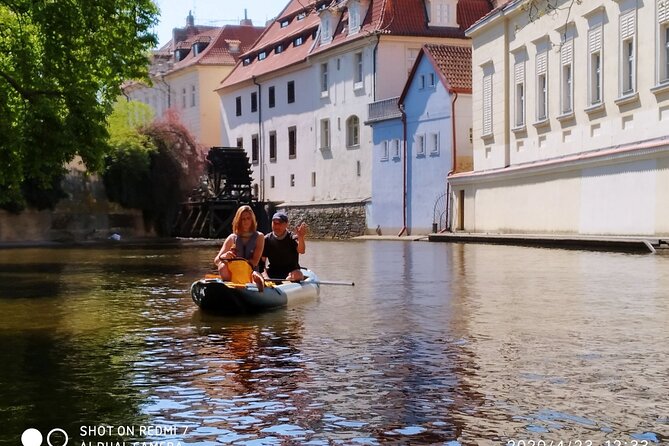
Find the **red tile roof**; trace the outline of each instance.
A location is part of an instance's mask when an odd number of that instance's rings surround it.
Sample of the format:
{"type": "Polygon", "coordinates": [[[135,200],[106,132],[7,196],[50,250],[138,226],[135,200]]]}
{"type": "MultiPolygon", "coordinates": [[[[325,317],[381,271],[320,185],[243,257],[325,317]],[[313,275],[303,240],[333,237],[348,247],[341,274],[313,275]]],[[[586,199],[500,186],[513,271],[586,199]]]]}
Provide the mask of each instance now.
{"type": "Polygon", "coordinates": [[[471,47],[463,47],[448,45],[426,44],[423,48],[424,53],[433,63],[449,90],[461,93],[472,93],[472,52],[471,47]]]}
{"type": "Polygon", "coordinates": [[[461,38],[465,38],[464,31],[472,24],[491,10],[491,3],[487,0],[459,0],[457,10],[458,28],[448,27],[428,27],[428,19],[424,0],[370,0],[367,12],[362,22],[360,32],[350,35],[346,32],[348,17],[346,8],[342,13],[331,43],[324,45],[314,39],[320,23],[317,9],[323,5],[330,6],[337,5],[335,0],[289,0],[288,4],[275,20],[270,24],[251,50],[243,58],[249,57],[252,62],[248,64],[238,63],[228,77],[222,81],[220,88],[225,88],[261,75],[304,61],[308,55],[326,51],[341,44],[366,37],[372,34],[461,38]],[[289,45],[297,36],[304,36],[306,40],[303,45],[296,47],[289,45]],[[275,53],[274,48],[283,41],[285,50],[280,54],[275,53]],[[264,60],[258,60],[257,55],[264,51],[267,56],[264,60]],[[282,27],[282,23],[288,24],[282,27]]]}
{"type": "Polygon", "coordinates": [[[265,29],[261,27],[257,27],[241,25],[227,25],[222,28],[216,28],[212,30],[207,30],[198,34],[192,35],[186,40],[178,42],[174,47],[177,48],[191,48],[194,43],[201,42],[209,42],[206,48],[201,51],[196,56],[192,49],[185,58],[180,61],[175,63],[171,71],[177,71],[193,65],[234,65],[237,61],[240,55],[252,47],[255,42],[265,29]],[[235,41],[239,41],[239,51],[234,51],[231,47],[231,43],[235,41]]]}

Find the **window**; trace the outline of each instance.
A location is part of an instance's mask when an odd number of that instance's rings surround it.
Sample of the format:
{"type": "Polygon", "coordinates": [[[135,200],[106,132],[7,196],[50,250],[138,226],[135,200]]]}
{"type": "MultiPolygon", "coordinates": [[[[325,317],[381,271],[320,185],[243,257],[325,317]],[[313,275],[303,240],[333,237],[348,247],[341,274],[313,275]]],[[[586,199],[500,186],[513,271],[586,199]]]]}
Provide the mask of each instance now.
{"type": "Polygon", "coordinates": [[[320,148],[325,149],[330,148],[330,119],[322,119],[320,122],[320,148]]]}
{"type": "Polygon", "coordinates": [[[295,186],[295,176],[294,174],[290,174],[290,186],[293,187],[295,186]]]}
{"type": "Polygon", "coordinates": [[[515,127],[521,127],[525,126],[525,62],[521,61],[516,63],[514,67],[515,95],[515,127]]]}
{"type": "Polygon", "coordinates": [[[396,158],[400,158],[401,154],[401,144],[399,139],[394,139],[393,142],[393,157],[396,158]]]}
{"type": "Polygon", "coordinates": [[[280,44],[275,47],[275,54],[279,54],[283,52],[284,48],[282,44],[280,44]]]}
{"type": "Polygon", "coordinates": [[[287,84],[287,102],[290,103],[294,103],[295,101],[295,85],[294,81],[289,81],[287,84]]]}
{"type": "Polygon", "coordinates": [[[573,113],[573,39],[569,39],[562,44],[561,53],[561,114],[573,113]]]}
{"type": "Polygon", "coordinates": [[[251,58],[249,57],[247,57],[243,59],[243,65],[246,66],[250,64],[251,62],[251,58]]]}
{"type": "Polygon", "coordinates": [[[269,134],[269,154],[270,162],[275,162],[277,158],[277,143],[276,132],[272,130],[269,134]]]}
{"type": "Polygon", "coordinates": [[[357,33],[360,29],[360,4],[356,1],[349,1],[348,5],[349,23],[349,34],[353,34],[357,33]]]}
{"type": "Polygon", "coordinates": [[[420,49],[413,48],[409,48],[407,51],[407,68],[409,75],[411,71],[415,62],[420,51],[420,49]]]}
{"type": "Polygon", "coordinates": [[[321,24],[320,28],[321,34],[321,43],[324,44],[330,43],[332,41],[331,22],[331,15],[328,13],[321,15],[321,24]]]}
{"type": "Polygon", "coordinates": [[[257,96],[257,92],[252,92],[251,95],[251,112],[257,112],[258,105],[257,96]]]}
{"type": "Polygon", "coordinates": [[[347,146],[350,147],[359,146],[359,130],[360,132],[359,124],[359,120],[357,116],[353,115],[353,116],[349,117],[346,122],[347,126],[346,128],[347,134],[347,146]]]}
{"type": "Polygon", "coordinates": [[[430,141],[429,139],[430,147],[430,153],[434,155],[439,153],[440,149],[439,140],[439,133],[433,133],[431,134],[430,135],[430,141]]]}
{"type": "Polygon", "coordinates": [[[429,85],[430,87],[434,87],[435,85],[435,73],[430,73],[429,76],[429,85]]]}
{"type": "Polygon", "coordinates": [[[297,140],[297,131],[295,126],[293,126],[288,128],[288,150],[289,158],[292,159],[296,158],[297,140]]]}
{"type": "Polygon", "coordinates": [[[242,101],[241,96],[237,96],[236,99],[236,116],[241,116],[242,114],[242,101]]]}
{"type": "Polygon", "coordinates": [[[491,135],[493,130],[492,125],[492,74],[488,74],[483,76],[483,90],[482,95],[483,109],[482,130],[484,136],[491,135]]]}
{"type": "Polygon", "coordinates": [[[425,88],[425,77],[424,75],[420,75],[418,81],[418,88],[421,90],[425,88]]]}
{"type": "Polygon", "coordinates": [[[262,60],[266,59],[267,54],[266,51],[263,51],[258,54],[258,60],[262,60]]]}
{"type": "Polygon", "coordinates": [[[658,82],[663,83],[669,81],[669,3],[665,0],[657,0],[657,18],[659,27],[658,32],[659,39],[658,46],[658,58],[657,62],[658,66],[658,82]]]}
{"type": "Polygon", "coordinates": [[[541,121],[547,119],[548,99],[548,86],[547,71],[548,51],[543,51],[537,55],[536,61],[537,89],[537,97],[536,108],[537,106],[536,115],[537,121],[541,121]]]}
{"type": "Polygon", "coordinates": [[[275,186],[275,178],[274,176],[270,176],[270,188],[274,188],[275,186]]]}
{"type": "Polygon", "coordinates": [[[287,18],[286,20],[282,20],[280,23],[280,27],[283,28],[287,27],[290,22],[287,18]]]}
{"type": "Polygon", "coordinates": [[[312,172],[311,175],[311,185],[312,187],[316,187],[316,172],[312,172]]]}
{"type": "Polygon", "coordinates": [[[457,7],[457,2],[452,0],[428,0],[428,6],[427,8],[429,16],[429,26],[457,26],[455,15],[457,7]]]}
{"type": "Polygon", "coordinates": [[[321,82],[321,86],[320,90],[322,94],[328,92],[328,64],[326,63],[322,63],[320,72],[321,74],[321,82]]]}
{"type": "Polygon", "coordinates": [[[191,107],[195,107],[196,103],[196,87],[197,86],[193,85],[191,87],[191,107]]]}
{"type": "Polygon", "coordinates": [[[185,86],[183,89],[182,87],[182,108],[184,108],[185,110],[187,103],[187,94],[185,86]]]}
{"type": "Polygon", "coordinates": [[[588,75],[589,79],[589,104],[592,105],[602,103],[602,25],[589,29],[588,37],[589,57],[588,75]]]}
{"type": "Polygon", "coordinates": [[[258,164],[259,162],[259,141],[258,134],[253,134],[251,137],[251,160],[253,164],[258,164]]]}
{"type": "Polygon", "coordinates": [[[425,139],[424,135],[418,133],[415,137],[416,151],[416,155],[419,156],[424,156],[425,154],[425,139]]]}
{"type": "Polygon", "coordinates": [[[238,137],[236,141],[236,147],[239,148],[243,148],[243,139],[242,137],[238,137]]]}
{"type": "Polygon", "coordinates": [[[301,46],[304,42],[304,38],[301,36],[300,36],[295,39],[294,40],[294,46],[296,47],[301,46]]]}
{"type": "Polygon", "coordinates": [[[354,84],[362,84],[363,80],[363,56],[362,52],[354,53],[354,84]]]}
{"type": "Polygon", "coordinates": [[[620,65],[621,75],[621,94],[624,95],[634,92],[636,88],[635,83],[635,46],[636,24],[636,11],[632,10],[620,16],[621,61],[620,65]]]}
{"type": "Polygon", "coordinates": [[[389,158],[389,151],[390,141],[385,139],[382,143],[382,147],[381,158],[380,156],[381,161],[387,161],[389,158]]]}
{"type": "Polygon", "coordinates": [[[302,20],[306,17],[306,13],[304,12],[300,12],[296,17],[296,18],[298,21],[302,20]]]}
{"type": "Polygon", "coordinates": [[[274,108],[275,106],[275,88],[274,86],[270,86],[268,92],[269,109],[270,108],[274,108]]]}

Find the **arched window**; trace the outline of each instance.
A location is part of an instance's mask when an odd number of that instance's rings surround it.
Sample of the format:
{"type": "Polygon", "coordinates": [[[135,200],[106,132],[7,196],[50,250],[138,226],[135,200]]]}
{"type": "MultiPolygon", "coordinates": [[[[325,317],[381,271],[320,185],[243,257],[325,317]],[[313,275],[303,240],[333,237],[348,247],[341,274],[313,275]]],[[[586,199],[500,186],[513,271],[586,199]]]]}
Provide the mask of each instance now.
{"type": "Polygon", "coordinates": [[[348,118],[346,122],[347,136],[347,146],[351,147],[354,146],[358,146],[360,142],[360,132],[359,117],[353,115],[348,118]]]}

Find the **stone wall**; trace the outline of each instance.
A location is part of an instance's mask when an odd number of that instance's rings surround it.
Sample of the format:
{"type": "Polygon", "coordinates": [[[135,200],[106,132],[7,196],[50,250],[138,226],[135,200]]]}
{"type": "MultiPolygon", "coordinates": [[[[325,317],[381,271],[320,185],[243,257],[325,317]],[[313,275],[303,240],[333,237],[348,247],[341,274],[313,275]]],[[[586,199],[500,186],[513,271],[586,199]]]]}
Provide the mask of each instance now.
{"type": "Polygon", "coordinates": [[[118,205],[107,200],[103,184],[99,177],[72,169],[66,176],[62,186],[68,196],[59,202],[55,209],[42,211],[27,209],[20,213],[16,214],[0,210],[0,243],[77,242],[106,239],[112,234],[118,234],[122,237],[144,237],[152,235],[146,232],[141,211],[134,209],[125,209],[118,205]]]}
{"type": "Polygon", "coordinates": [[[360,202],[356,203],[305,205],[292,205],[276,209],[287,213],[290,220],[289,226],[292,230],[303,221],[309,225],[308,237],[314,239],[346,239],[366,234],[366,202],[360,202]]]}

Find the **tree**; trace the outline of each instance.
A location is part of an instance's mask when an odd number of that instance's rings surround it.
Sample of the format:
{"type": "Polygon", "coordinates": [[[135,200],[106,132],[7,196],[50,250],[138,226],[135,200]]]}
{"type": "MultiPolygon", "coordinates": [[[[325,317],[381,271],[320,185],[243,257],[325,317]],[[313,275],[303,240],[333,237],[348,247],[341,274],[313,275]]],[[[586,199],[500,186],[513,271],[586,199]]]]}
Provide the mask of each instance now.
{"type": "Polygon", "coordinates": [[[182,202],[199,180],[203,167],[202,153],[190,132],[181,123],[177,114],[172,110],[168,111],[163,119],[151,122],[152,110],[147,105],[134,101],[118,103],[109,119],[109,128],[112,150],[107,159],[103,178],[108,199],[126,207],[142,209],[146,226],[152,227],[158,235],[169,236],[182,202]]]}
{"type": "Polygon", "coordinates": [[[48,198],[64,173],[65,164],[79,154],[90,171],[99,171],[109,150],[106,119],[125,79],[145,78],[148,70],[147,53],[156,43],[156,37],[150,30],[157,22],[158,9],[152,0],[0,0],[0,136],[0,207],[17,210],[27,205],[54,205],[48,198]]]}

